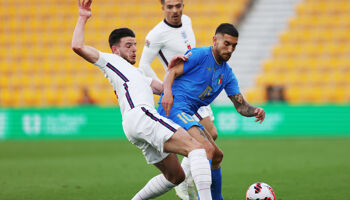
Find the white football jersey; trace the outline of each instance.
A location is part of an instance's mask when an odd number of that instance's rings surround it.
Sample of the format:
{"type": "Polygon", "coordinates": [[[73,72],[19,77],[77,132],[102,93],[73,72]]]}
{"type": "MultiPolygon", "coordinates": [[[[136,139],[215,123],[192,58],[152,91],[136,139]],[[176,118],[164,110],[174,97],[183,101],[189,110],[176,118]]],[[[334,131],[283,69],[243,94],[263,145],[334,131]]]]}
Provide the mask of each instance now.
{"type": "Polygon", "coordinates": [[[118,98],[119,103],[122,115],[123,117],[125,112],[137,106],[146,105],[154,108],[154,103],[153,92],[151,86],[152,79],[145,76],[137,68],[132,65],[127,61],[119,56],[115,54],[99,52],[99,58],[95,65],[99,67],[113,86],[115,91],[118,98]]]}
{"type": "Polygon", "coordinates": [[[187,15],[182,15],[182,25],[174,26],[168,23],[164,20],[158,24],[150,31],[146,37],[145,45],[143,51],[138,68],[142,69],[146,76],[151,77],[154,79],[158,79],[151,67],[151,64],[157,55],[160,60],[166,72],[168,64],[173,57],[177,55],[181,55],[185,54],[188,49],[195,47],[195,36],[192,27],[191,19],[187,15]]]}

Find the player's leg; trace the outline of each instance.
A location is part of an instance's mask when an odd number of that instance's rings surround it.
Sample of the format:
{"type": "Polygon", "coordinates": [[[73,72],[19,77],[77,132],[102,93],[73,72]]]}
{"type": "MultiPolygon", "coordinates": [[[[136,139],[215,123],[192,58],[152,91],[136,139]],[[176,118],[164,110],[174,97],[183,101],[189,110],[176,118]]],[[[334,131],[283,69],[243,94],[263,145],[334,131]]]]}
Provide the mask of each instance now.
{"type": "MultiPolygon", "coordinates": [[[[172,111],[171,111],[169,116],[166,116],[185,129],[185,130],[188,130],[191,129],[191,136],[194,136],[196,140],[199,141],[204,147],[206,151],[207,154],[207,158],[211,161],[212,160],[215,149],[212,144],[204,137],[204,134],[201,135],[200,129],[205,128],[201,124],[193,118],[193,116],[190,115],[185,112],[185,110],[182,110],[182,107],[174,108],[173,106],[172,111]],[[200,127],[200,128],[193,128],[191,129],[191,127],[200,127]]],[[[181,194],[185,194],[185,198],[182,199],[189,199],[187,198],[189,195],[188,194],[192,194],[192,192],[189,193],[188,190],[187,190],[188,186],[187,185],[184,185],[187,181],[185,181],[181,184],[181,188],[175,188],[179,197],[181,194]],[[178,193],[178,190],[181,189],[182,191],[180,193],[178,193]],[[185,190],[182,190],[181,188],[184,188],[185,190]]],[[[163,114],[165,114],[164,111],[161,106],[158,107],[158,111],[163,114]]],[[[192,173],[192,176],[194,177],[192,173]]],[[[194,198],[196,195],[194,195],[194,198]]]]}
{"type": "Polygon", "coordinates": [[[190,168],[191,173],[194,181],[197,187],[199,196],[202,199],[211,199],[211,193],[210,189],[211,181],[210,166],[207,157],[206,152],[202,145],[196,140],[192,137],[184,129],[180,128],[164,145],[164,151],[168,151],[180,154],[188,157],[190,168]]]}
{"type": "MultiPolygon", "coordinates": [[[[176,193],[178,196],[184,200],[197,200],[197,193],[190,170],[188,159],[185,156],[182,160],[181,165],[184,171],[185,171],[186,177],[185,181],[176,187],[175,186],[176,193]]],[[[212,121],[214,118],[213,114],[210,108],[210,106],[204,106],[200,108],[199,108],[198,112],[194,115],[193,116],[195,120],[200,122],[203,125],[205,129],[209,130],[209,131],[211,135],[214,140],[217,136],[217,131],[212,121]]]]}
{"type": "Polygon", "coordinates": [[[218,133],[216,128],[213,122],[214,120],[214,116],[210,105],[206,106],[204,106],[200,107],[193,117],[203,125],[204,127],[210,134],[215,141],[218,136],[218,133]]]}
{"type": "Polygon", "coordinates": [[[195,180],[194,180],[199,191],[200,198],[204,200],[208,199],[212,199],[210,190],[211,180],[210,168],[209,164],[207,160],[205,151],[200,143],[193,138],[183,129],[179,128],[173,135],[169,140],[164,143],[164,151],[168,152],[172,152],[165,158],[159,162],[154,164],[163,174],[157,176],[153,178],[134,196],[133,200],[140,200],[154,198],[163,194],[168,191],[176,185],[180,183],[185,179],[185,175],[177,158],[173,153],[177,153],[188,157],[190,162],[191,168],[191,172],[194,174],[195,180]]]}
{"type": "Polygon", "coordinates": [[[178,160],[176,155],[172,153],[171,152],[168,156],[161,161],[155,164],[154,165],[163,173],[156,176],[149,180],[145,186],[131,199],[133,200],[142,200],[154,198],[159,196],[167,192],[180,183],[185,179],[185,175],[178,160]]]}
{"type": "Polygon", "coordinates": [[[208,138],[208,139],[210,142],[215,148],[212,164],[211,170],[212,178],[211,192],[213,200],[221,200],[223,199],[222,194],[222,181],[221,164],[223,157],[223,152],[219,149],[214,141],[211,137],[209,133],[204,129],[203,132],[208,138]]]}
{"type": "Polygon", "coordinates": [[[209,147],[214,149],[214,154],[212,157],[211,173],[212,177],[211,193],[214,200],[222,200],[222,180],[220,164],[222,160],[223,155],[222,151],[218,148],[214,141],[211,137],[209,133],[206,132],[208,131],[202,130],[199,127],[193,126],[188,131],[193,137],[204,145],[206,146],[210,146],[212,147],[209,147]]]}
{"type": "Polygon", "coordinates": [[[206,116],[208,117],[200,118],[202,119],[198,122],[204,126],[204,127],[215,141],[218,136],[218,133],[216,128],[210,116],[206,116]]]}
{"type": "Polygon", "coordinates": [[[214,118],[210,105],[199,108],[198,112],[193,116],[205,127],[204,132],[207,136],[209,140],[213,145],[215,148],[212,164],[211,172],[212,174],[212,187],[211,185],[212,195],[213,199],[219,199],[219,200],[223,199],[222,196],[222,183],[221,164],[223,157],[223,153],[217,146],[214,141],[217,137],[218,135],[217,130],[213,122],[214,118]]]}
{"type": "Polygon", "coordinates": [[[170,173],[166,174],[170,181],[166,179],[164,175],[162,174],[152,178],[148,182],[132,199],[135,200],[142,200],[156,197],[166,192],[172,188],[178,183],[184,179],[184,174],[175,155],[163,152],[164,143],[169,140],[179,126],[175,124],[168,124],[163,121],[160,124],[160,116],[153,108],[145,107],[137,107],[127,112],[126,112],[123,118],[123,129],[129,141],[141,149],[148,164],[154,164],[168,161],[174,168],[169,168],[170,173]]]}
{"type": "Polygon", "coordinates": [[[141,148],[148,163],[156,165],[162,172],[165,176],[162,175],[152,178],[147,184],[133,199],[149,199],[164,193],[184,178],[184,173],[177,159],[171,155],[168,157],[169,153],[176,153],[190,157],[191,170],[198,174],[195,181],[199,188],[202,188],[201,198],[206,199],[211,199],[210,187],[211,181],[210,167],[206,158],[206,154],[201,144],[191,137],[186,131],[170,120],[159,115],[154,109],[141,107],[143,113],[142,120],[137,120],[137,116],[130,116],[130,121],[124,120],[122,125],[127,124],[129,125],[125,126],[125,131],[129,140],[140,148],[141,148]],[[180,168],[182,173],[178,173],[180,168]]]}

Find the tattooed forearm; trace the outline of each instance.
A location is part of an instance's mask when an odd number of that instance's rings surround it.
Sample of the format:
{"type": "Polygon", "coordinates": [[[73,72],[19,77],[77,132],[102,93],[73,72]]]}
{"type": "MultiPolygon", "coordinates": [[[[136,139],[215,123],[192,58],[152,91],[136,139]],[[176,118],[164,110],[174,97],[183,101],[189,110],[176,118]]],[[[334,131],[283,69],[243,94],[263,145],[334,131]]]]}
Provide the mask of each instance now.
{"type": "Polygon", "coordinates": [[[248,117],[256,116],[255,115],[255,109],[257,108],[251,105],[243,98],[242,94],[238,93],[240,94],[233,95],[229,97],[233,103],[237,111],[238,112],[242,115],[248,117]]]}
{"type": "Polygon", "coordinates": [[[199,129],[201,135],[205,138],[207,138],[207,137],[203,130],[199,129]]]}

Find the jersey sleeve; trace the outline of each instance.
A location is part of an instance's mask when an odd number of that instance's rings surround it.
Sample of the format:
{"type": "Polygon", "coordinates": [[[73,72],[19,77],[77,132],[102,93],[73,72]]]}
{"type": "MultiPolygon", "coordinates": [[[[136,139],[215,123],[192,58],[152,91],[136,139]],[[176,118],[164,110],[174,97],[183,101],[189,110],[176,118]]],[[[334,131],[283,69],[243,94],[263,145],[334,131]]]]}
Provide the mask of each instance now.
{"type": "Polygon", "coordinates": [[[145,45],[143,49],[142,55],[140,60],[139,67],[144,73],[147,76],[160,81],[153,69],[152,70],[151,64],[155,58],[158,54],[160,49],[162,48],[162,44],[160,34],[154,33],[156,32],[151,31],[146,37],[145,45]]]}
{"type": "Polygon", "coordinates": [[[227,65],[226,68],[227,66],[226,75],[225,73],[226,77],[227,80],[225,85],[224,88],[227,95],[227,96],[231,96],[240,93],[240,90],[238,85],[238,81],[232,70],[232,68],[227,65]]]}
{"type": "Polygon", "coordinates": [[[196,48],[189,50],[185,53],[185,55],[189,53],[190,52],[193,54],[189,56],[188,61],[184,62],[183,72],[184,74],[191,70],[192,69],[200,63],[201,57],[204,55],[201,55],[200,51],[198,51],[196,48]]]}
{"type": "Polygon", "coordinates": [[[103,53],[99,51],[99,56],[98,60],[93,64],[97,66],[100,68],[100,69],[104,71],[105,67],[106,69],[107,62],[105,58],[105,57],[104,53],[103,53]]]}

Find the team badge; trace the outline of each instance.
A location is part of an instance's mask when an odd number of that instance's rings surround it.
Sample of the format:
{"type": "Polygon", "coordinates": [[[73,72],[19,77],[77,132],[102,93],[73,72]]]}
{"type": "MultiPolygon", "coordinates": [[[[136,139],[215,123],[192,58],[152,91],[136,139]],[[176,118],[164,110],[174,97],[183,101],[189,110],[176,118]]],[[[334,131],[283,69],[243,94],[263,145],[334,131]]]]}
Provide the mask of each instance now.
{"type": "Polygon", "coordinates": [[[150,47],[150,41],[148,40],[145,41],[145,46],[150,47]]]}
{"type": "Polygon", "coordinates": [[[186,32],[182,31],[184,32],[181,32],[182,37],[185,39],[187,38],[187,36],[186,32]]]}
{"type": "Polygon", "coordinates": [[[218,84],[218,85],[222,84],[223,78],[223,74],[220,74],[217,80],[218,84]]]}

